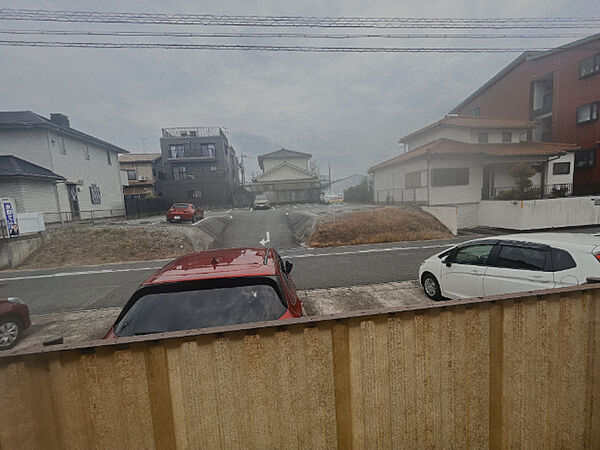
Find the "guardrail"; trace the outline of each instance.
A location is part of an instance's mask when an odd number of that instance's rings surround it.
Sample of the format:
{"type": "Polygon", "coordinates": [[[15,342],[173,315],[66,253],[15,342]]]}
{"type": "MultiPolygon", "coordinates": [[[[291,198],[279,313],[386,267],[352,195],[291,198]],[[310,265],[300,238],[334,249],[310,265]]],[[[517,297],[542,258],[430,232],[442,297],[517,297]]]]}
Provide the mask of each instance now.
{"type": "Polygon", "coordinates": [[[600,290],[595,284],[566,289],[376,311],[129,338],[116,343],[101,341],[10,354],[0,358],[0,410],[6,412],[0,422],[0,448],[289,448],[600,448],[600,290]]]}

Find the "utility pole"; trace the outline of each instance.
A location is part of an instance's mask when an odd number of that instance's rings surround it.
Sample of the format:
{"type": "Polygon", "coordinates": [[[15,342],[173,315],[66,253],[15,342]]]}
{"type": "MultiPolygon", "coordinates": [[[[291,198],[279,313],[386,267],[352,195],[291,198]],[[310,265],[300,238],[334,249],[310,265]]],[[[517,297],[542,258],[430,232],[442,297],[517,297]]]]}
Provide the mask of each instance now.
{"type": "Polygon", "coordinates": [[[328,170],[329,186],[329,191],[331,191],[331,169],[329,161],[328,164],[328,170]]]}
{"type": "Polygon", "coordinates": [[[140,138],[142,142],[143,149],[143,153],[146,154],[145,141],[146,139],[144,138],[140,138]]]}
{"type": "Polygon", "coordinates": [[[240,165],[242,177],[242,186],[246,185],[245,184],[245,171],[244,162],[244,158],[248,158],[248,156],[243,154],[240,154],[241,161],[240,165]]]}

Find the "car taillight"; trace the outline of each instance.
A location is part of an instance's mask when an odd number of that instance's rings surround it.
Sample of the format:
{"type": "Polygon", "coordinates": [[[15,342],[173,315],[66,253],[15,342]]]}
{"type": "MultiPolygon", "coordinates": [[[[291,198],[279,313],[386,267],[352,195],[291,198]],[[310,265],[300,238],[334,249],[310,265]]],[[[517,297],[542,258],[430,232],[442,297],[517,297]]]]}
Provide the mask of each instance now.
{"type": "Polygon", "coordinates": [[[596,254],[594,254],[594,255],[598,262],[600,262],[600,253],[596,254]]]}

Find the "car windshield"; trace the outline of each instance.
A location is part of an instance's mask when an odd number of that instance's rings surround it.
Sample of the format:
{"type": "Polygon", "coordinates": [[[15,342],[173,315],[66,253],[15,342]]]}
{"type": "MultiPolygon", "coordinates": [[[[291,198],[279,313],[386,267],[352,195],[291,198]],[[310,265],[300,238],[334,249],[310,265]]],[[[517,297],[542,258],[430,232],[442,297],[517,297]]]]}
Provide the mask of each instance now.
{"type": "Polygon", "coordinates": [[[114,333],[120,337],[182,330],[203,328],[279,319],[285,313],[286,309],[274,281],[267,279],[243,285],[228,286],[226,280],[219,285],[206,288],[197,288],[181,291],[150,293],[139,298],[119,322],[114,333]]]}
{"type": "Polygon", "coordinates": [[[256,200],[261,201],[263,201],[268,200],[266,196],[262,195],[260,195],[256,197],[256,200]]]}
{"type": "Polygon", "coordinates": [[[189,204],[183,203],[176,203],[170,208],[175,209],[183,209],[188,208],[189,204]]]}

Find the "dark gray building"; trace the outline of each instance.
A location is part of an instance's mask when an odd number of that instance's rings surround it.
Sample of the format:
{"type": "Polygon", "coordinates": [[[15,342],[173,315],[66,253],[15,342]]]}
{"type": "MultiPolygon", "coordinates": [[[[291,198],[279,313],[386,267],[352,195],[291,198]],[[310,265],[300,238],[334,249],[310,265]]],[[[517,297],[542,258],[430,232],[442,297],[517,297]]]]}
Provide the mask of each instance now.
{"type": "Polygon", "coordinates": [[[162,158],[161,169],[159,176],[160,195],[171,202],[189,202],[201,206],[223,206],[232,204],[234,192],[239,188],[239,168],[235,151],[220,127],[177,127],[163,129],[160,141],[162,158]]]}

